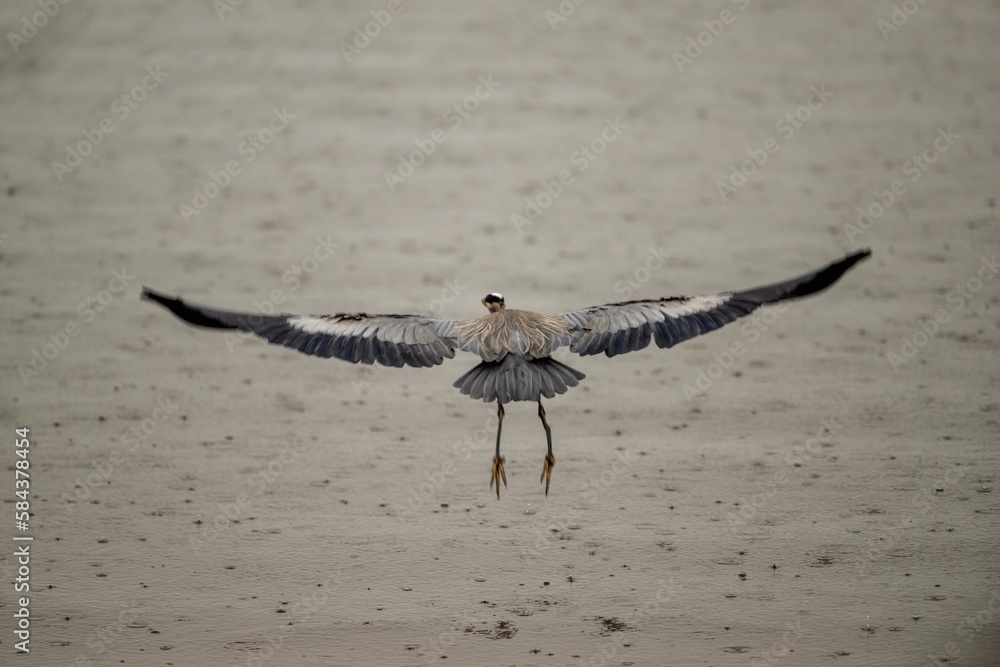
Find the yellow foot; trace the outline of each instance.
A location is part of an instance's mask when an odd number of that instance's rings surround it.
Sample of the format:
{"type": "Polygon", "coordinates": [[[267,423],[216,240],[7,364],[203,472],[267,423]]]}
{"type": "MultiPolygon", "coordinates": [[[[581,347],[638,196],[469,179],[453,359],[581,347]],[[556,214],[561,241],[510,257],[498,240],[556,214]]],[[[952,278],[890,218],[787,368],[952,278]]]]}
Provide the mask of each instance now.
{"type": "Polygon", "coordinates": [[[546,496],[548,495],[552,470],[555,464],[555,457],[551,455],[547,455],[544,460],[543,465],[543,469],[541,474],[540,481],[545,481],[545,490],[546,496]]]}
{"type": "Polygon", "coordinates": [[[490,486],[491,490],[495,484],[496,488],[497,497],[499,500],[500,494],[500,480],[502,479],[504,486],[507,487],[507,482],[504,467],[504,459],[499,456],[495,456],[493,460],[490,486]]]}

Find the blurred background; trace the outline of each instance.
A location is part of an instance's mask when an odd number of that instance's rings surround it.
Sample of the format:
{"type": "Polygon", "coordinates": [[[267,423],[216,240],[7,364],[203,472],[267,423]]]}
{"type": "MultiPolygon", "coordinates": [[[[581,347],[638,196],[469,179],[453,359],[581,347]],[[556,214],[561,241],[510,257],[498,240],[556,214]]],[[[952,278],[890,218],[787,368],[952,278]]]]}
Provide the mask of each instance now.
{"type": "Polygon", "coordinates": [[[97,664],[426,664],[445,655],[464,664],[828,664],[916,664],[928,655],[989,665],[997,645],[997,401],[997,191],[1000,150],[1000,13],[995,2],[802,3],[744,0],[670,3],[462,2],[69,2],[31,0],[0,7],[0,290],[4,296],[2,422],[32,428],[38,589],[31,659],[57,665],[87,658],[97,664]],[[137,299],[141,284],[235,311],[424,313],[459,319],[481,315],[484,294],[502,291],[509,307],[556,313],[600,303],[748,287],[797,275],[865,246],[875,254],[829,292],[780,313],[663,351],[566,361],[589,375],[582,387],[548,406],[559,463],[548,500],[536,484],[545,442],[532,406],[509,408],[504,430],[511,485],[498,504],[486,488],[495,409],[465,400],[449,385],[475,362],[470,356],[430,370],[362,368],[311,359],[239,337],[193,330],[137,299]],[[718,357],[738,340],[746,354],[718,357]]]}

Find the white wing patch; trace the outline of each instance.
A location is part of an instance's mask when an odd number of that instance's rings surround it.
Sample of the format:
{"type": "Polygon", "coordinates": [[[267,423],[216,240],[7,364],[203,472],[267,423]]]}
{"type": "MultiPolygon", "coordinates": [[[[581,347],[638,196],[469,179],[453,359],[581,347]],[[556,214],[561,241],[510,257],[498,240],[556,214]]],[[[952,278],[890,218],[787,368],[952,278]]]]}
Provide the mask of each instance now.
{"type": "Polygon", "coordinates": [[[713,310],[726,303],[731,296],[727,294],[721,295],[692,297],[676,304],[666,304],[657,310],[667,315],[675,318],[698,313],[705,312],[713,310]]]}

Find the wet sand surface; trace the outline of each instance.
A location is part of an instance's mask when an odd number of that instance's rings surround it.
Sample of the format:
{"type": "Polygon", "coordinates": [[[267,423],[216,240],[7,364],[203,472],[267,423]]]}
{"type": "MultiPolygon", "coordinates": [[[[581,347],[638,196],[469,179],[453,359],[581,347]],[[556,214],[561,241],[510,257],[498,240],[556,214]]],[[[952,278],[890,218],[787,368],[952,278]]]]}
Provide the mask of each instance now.
{"type": "MultiPolygon", "coordinates": [[[[0,58],[0,254],[4,428],[31,427],[31,653],[15,656],[16,558],[5,548],[0,641],[4,664],[67,665],[1000,665],[998,388],[997,168],[1000,151],[1000,14],[995,3],[789,3],[785,2],[629,3],[551,3],[263,3],[68,3],[43,22],[37,2],[5,3],[0,58]],[[241,310],[411,312],[463,319],[482,314],[481,296],[500,290],[510,306],[555,314],[598,303],[749,287],[797,275],[865,246],[875,253],[830,290],[670,349],[609,358],[556,355],[588,376],[581,386],[546,404],[558,460],[547,499],[539,482],[545,437],[532,404],[509,405],[503,427],[508,485],[498,501],[487,485],[496,407],[470,401],[450,385],[477,361],[466,354],[434,369],[360,368],[189,326],[137,298],[143,284],[199,302],[241,310]]],[[[15,452],[4,453],[4,533],[13,534],[15,452]]]]}

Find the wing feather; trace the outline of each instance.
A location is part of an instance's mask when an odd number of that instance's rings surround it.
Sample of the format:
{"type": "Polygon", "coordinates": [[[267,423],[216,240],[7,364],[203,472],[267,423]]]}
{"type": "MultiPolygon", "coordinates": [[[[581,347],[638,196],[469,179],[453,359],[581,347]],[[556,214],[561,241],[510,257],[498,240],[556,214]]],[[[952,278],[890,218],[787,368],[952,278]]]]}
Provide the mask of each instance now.
{"type": "Polygon", "coordinates": [[[220,329],[234,329],[256,334],[271,343],[285,346],[313,356],[341,359],[352,363],[379,364],[398,367],[405,365],[427,367],[442,363],[444,359],[454,357],[458,343],[450,334],[454,322],[416,315],[378,315],[340,313],[314,316],[274,315],[220,310],[193,304],[143,288],[142,298],[154,301],[169,309],[180,318],[194,325],[220,329]]]}
{"type": "Polygon", "coordinates": [[[497,399],[501,404],[503,403],[510,402],[511,398],[510,383],[510,374],[505,372],[495,372],[495,388],[497,399]]]}
{"type": "Polygon", "coordinates": [[[480,372],[474,377],[470,396],[475,399],[481,399],[484,395],[484,388],[488,373],[488,369],[480,369],[480,372]]]}
{"type": "Polygon", "coordinates": [[[739,292],[725,292],[712,296],[690,297],[672,297],[616,303],[588,308],[560,315],[571,328],[570,350],[583,356],[603,353],[609,357],[646,348],[652,340],[659,348],[668,348],[686,340],[715,330],[751,313],[762,305],[809,295],[825,289],[834,283],[850,268],[870,255],[870,251],[862,250],[829,265],[786,281],[739,292]]]}
{"type": "Polygon", "coordinates": [[[540,393],[546,397],[550,398],[555,395],[555,389],[551,374],[547,372],[540,372],[538,375],[540,386],[540,393]]]}

